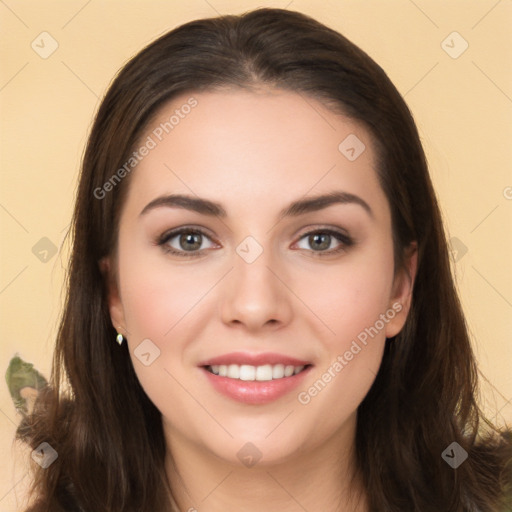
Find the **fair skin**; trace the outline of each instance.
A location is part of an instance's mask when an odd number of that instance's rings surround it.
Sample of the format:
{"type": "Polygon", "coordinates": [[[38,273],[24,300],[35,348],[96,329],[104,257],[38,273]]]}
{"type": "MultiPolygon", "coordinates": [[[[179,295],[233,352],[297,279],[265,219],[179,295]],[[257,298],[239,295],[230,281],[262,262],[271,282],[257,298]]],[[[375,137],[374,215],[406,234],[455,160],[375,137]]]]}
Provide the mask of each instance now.
{"type": "MultiPolygon", "coordinates": [[[[120,219],[117,256],[105,261],[106,269],[115,269],[116,279],[111,282],[109,301],[113,325],[126,337],[134,368],[147,395],[161,412],[168,449],[167,470],[174,495],[182,511],[219,512],[229,510],[281,512],[340,510],[361,512],[369,510],[363,492],[358,503],[349,496],[361,490],[359,481],[348,483],[355,464],[354,447],[357,408],[372,385],[380,365],[386,337],[392,337],[402,329],[408,312],[416,267],[416,251],[411,250],[405,270],[394,275],[390,208],[376,176],[374,152],[368,132],[359,124],[326,109],[318,102],[295,93],[268,89],[252,92],[239,90],[193,93],[198,105],[144,157],[130,177],[129,189],[120,219]],[[274,352],[308,361],[312,366],[298,388],[266,404],[241,403],[216,391],[198,363],[233,351],[274,352]],[[140,213],[155,198],[170,194],[184,194],[219,202],[227,212],[225,217],[211,216],[163,204],[140,213]],[[340,190],[361,199],[278,219],[278,213],[294,201],[340,190]],[[382,326],[355,355],[344,363],[342,371],[332,371],[333,362],[348,352],[360,333],[375,325],[382,326]],[[355,134],[367,148],[352,162],[337,147],[350,134],[355,134]],[[155,241],[169,230],[189,225],[205,232],[194,241],[178,234],[160,246],[155,241]],[[237,253],[237,247],[250,235],[264,251],[251,264],[237,253]],[[148,367],[133,352],[147,338],[161,353],[148,367]],[[254,445],[262,456],[254,466],[245,466],[236,454],[247,443],[254,445]],[[349,235],[355,243],[346,245],[331,235],[316,243],[306,233],[325,233],[326,227],[349,235]],[[319,393],[311,392],[308,403],[298,401],[331,366],[331,378],[319,393]],[[164,246],[185,253],[200,253],[198,257],[183,258],[165,251],[164,246]],[[383,314],[387,321],[376,324],[383,314]]],[[[185,94],[163,107],[141,139],[142,143],[155,127],[169,118],[193,94],[185,94]]]]}

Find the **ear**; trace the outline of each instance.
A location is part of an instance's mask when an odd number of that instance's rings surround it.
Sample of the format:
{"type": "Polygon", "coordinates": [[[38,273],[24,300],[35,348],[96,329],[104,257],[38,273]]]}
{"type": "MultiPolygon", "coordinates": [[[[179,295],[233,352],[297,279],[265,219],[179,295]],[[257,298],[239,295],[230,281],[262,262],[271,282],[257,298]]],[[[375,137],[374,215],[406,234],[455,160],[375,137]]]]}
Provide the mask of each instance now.
{"type": "Polygon", "coordinates": [[[126,338],[126,325],[124,313],[124,310],[120,296],[118,286],[114,274],[112,265],[114,265],[110,257],[104,257],[99,262],[100,270],[104,278],[107,289],[107,296],[111,320],[113,325],[117,332],[123,334],[126,338]]]}
{"type": "Polygon", "coordinates": [[[394,317],[386,324],[386,338],[391,338],[397,335],[402,329],[404,325],[411,307],[413,288],[417,270],[418,258],[417,243],[413,242],[406,248],[404,257],[405,259],[403,268],[395,275],[393,286],[393,291],[388,308],[396,313],[394,317]]]}

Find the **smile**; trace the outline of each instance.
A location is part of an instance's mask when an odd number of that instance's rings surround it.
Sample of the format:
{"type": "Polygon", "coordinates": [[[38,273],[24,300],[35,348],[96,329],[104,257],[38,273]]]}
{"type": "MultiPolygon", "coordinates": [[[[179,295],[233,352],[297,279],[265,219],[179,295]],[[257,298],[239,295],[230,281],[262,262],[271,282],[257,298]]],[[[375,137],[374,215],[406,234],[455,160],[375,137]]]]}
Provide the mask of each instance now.
{"type": "Polygon", "coordinates": [[[236,379],[244,381],[268,381],[286,378],[297,374],[303,371],[305,367],[310,365],[302,365],[298,366],[279,364],[272,365],[268,364],[259,366],[231,364],[229,365],[210,365],[205,368],[215,375],[222,377],[226,377],[230,379],[236,379]]]}

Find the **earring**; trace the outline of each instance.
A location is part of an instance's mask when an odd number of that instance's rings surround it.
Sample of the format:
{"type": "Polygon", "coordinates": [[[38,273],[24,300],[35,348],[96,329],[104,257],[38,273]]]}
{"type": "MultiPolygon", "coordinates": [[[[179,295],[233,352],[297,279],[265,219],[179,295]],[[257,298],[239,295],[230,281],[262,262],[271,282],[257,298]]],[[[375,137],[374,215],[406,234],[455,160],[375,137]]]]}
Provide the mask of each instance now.
{"type": "Polygon", "coordinates": [[[116,342],[121,346],[124,340],[124,338],[122,334],[120,333],[118,333],[116,338],[116,342]]]}

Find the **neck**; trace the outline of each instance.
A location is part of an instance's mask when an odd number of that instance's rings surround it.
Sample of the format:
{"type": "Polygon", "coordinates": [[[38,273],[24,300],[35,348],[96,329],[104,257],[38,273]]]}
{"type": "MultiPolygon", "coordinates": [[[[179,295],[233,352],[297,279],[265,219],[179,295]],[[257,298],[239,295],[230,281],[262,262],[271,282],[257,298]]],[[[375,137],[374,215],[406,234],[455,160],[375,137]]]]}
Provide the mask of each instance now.
{"type": "Polygon", "coordinates": [[[310,451],[298,453],[282,461],[245,467],[241,464],[237,465],[222,459],[184,438],[178,438],[176,432],[166,434],[168,450],[166,468],[174,499],[182,512],[224,512],[228,510],[243,510],[247,512],[305,512],[335,511],[344,512],[369,512],[360,478],[354,472],[355,465],[354,444],[355,427],[351,431],[351,442],[347,442],[347,432],[339,432],[330,440],[310,451]]]}

